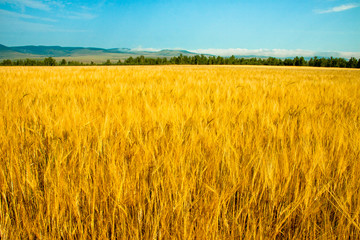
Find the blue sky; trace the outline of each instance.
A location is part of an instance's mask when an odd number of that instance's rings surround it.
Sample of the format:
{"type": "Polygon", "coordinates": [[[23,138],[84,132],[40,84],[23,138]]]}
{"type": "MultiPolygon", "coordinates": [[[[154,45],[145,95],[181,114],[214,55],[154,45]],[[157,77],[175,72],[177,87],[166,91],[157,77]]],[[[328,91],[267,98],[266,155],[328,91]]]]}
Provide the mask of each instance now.
{"type": "Polygon", "coordinates": [[[207,53],[216,53],[220,55],[228,55],[234,52],[259,52],[271,55],[286,54],[290,51],[311,55],[315,52],[345,52],[349,55],[360,56],[360,0],[305,0],[301,1],[283,0],[266,1],[262,0],[206,0],[186,0],[182,1],[162,0],[153,1],[147,0],[142,1],[136,0],[131,1],[95,0],[81,1],[61,0],[0,0],[0,43],[8,46],[31,45],[50,45],[113,48],[162,49],[166,48],[175,49],[184,49],[207,53]]]}

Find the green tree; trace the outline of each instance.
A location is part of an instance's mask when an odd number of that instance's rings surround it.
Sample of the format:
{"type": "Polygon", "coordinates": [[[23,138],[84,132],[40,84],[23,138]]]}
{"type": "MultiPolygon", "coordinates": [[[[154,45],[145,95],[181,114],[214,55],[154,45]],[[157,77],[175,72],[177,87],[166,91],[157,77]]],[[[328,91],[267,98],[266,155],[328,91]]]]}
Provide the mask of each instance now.
{"type": "Polygon", "coordinates": [[[216,64],[220,65],[224,64],[224,60],[223,57],[218,56],[216,59],[216,64]]]}
{"type": "Polygon", "coordinates": [[[25,66],[33,66],[37,65],[37,62],[34,60],[29,59],[27,58],[24,63],[25,66]]]}
{"type": "Polygon", "coordinates": [[[62,59],[60,63],[60,65],[64,66],[67,65],[67,61],[64,59],[62,59]]]}
{"type": "Polygon", "coordinates": [[[235,64],[236,59],[234,55],[232,55],[228,60],[228,64],[232,64],[231,65],[235,64]]]}
{"type": "Polygon", "coordinates": [[[357,65],[357,59],[353,57],[351,57],[348,62],[347,65],[348,68],[355,68],[357,65]]]}
{"type": "Polygon", "coordinates": [[[52,57],[47,57],[49,58],[45,58],[43,61],[43,64],[46,66],[54,66],[55,65],[54,60],[52,57]]]}
{"type": "Polygon", "coordinates": [[[3,60],[2,65],[7,66],[12,66],[12,61],[9,59],[5,60],[3,60]]]}
{"type": "Polygon", "coordinates": [[[83,63],[76,61],[69,61],[68,64],[70,66],[79,66],[83,65],[83,63]]]}
{"type": "Polygon", "coordinates": [[[346,67],[347,63],[347,62],[344,58],[340,58],[338,59],[339,67],[344,68],[346,67]]]}
{"type": "Polygon", "coordinates": [[[293,65],[296,66],[300,66],[300,60],[298,56],[296,56],[293,61],[293,65]]]}
{"type": "Polygon", "coordinates": [[[305,61],[304,57],[300,57],[299,60],[299,66],[305,66],[306,65],[306,61],[305,61]]]}
{"type": "Polygon", "coordinates": [[[44,65],[47,66],[55,66],[56,64],[56,60],[51,57],[47,57],[49,58],[45,58],[44,61],[44,65]]]}
{"type": "Polygon", "coordinates": [[[129,58],[125,59],[124,63],[128,65],[133,65],[134,63],[134,58],[130,56],[129,58]]]}
{"type": "Polygon", "coordinates": [[[201,59],[199,55],[196,55],[195,58],[195,64],[198,65],[201,63],[201,59]]]}
{"type": "Polygon", "coordinates": [[[145,58],[142,54],[139,58],[138,56],[138,62],[140,65],[144,65],[145,63],[145,58]]]}

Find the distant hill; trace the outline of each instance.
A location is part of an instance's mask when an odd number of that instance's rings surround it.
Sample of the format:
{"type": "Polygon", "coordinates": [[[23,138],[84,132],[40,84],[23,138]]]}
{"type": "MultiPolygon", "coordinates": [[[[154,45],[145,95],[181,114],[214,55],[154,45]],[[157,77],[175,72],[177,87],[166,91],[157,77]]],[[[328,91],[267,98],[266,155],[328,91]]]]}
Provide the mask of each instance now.
{"type": "Polygon", "coordinates": [[[190,52],[186,50],[171,50],[165,49],[158,52],[158,54],[160,54],[164,56],[179,56],[181,54],[185,56],[189,56],[198,55],[198,54],[190,52]]]}
{"type": "Polygon", "coordinates": [[[80,61],[85,63],[91,61],[98,62],[102,62],[108,59],[112,61],[122,60],[131,56],[136,57],[142,55],[146,57],[150,57],[154,58],[161,57],[168,57],[178,56],[181,54],[185,56],[192,56],[198,54],[183,50],[171,50],[167,49],[159,51],[144,51],[134,50],[127,48],[118,48],[106,49],[100,48],[72,47],[50,46],[21,46],[9,47],[0,44],[0,59],[12,59],[10,60],[19,59],[23,59],[27,58],[34,59],[41,59],[47,57],[52,57],[56,59],[60,59],[64,58],[69,61],[80,61]]]}
{"type": "MultiPolygon", "coordinates": [[[[68,61],[76,61],[86,63],[94,62],[95,63],[102,63],[108,60],[112,62],[116,62],[119,60],[124,60],[130,57],[144,56],[148,58],[170,58],[181,54],[184,56],[190,56],[199,55],[202,53],[197,53],[185,50],[164,49],[157,51],[144,50],[125,48],[113,48],[109,49],[89,47],[72,47],[50,46],[19,46],[11,47],[0,44],[0,61],[6,59],[14,60],[21,59],[43,59],[47,57],[52,57],[58,60],[65,59],[68,61]]],[[[340,58],[344,56],[339,52],[316,52],[315,56],[329,58],[329,57],[340,58]]],[[[236,58],[243,58],[247,59],[251,58],[266,59],[270,57],[267,55],[235,55],[236,58]]],[[[291,57],[275,57],[280,59],[284,59],[288,58],[292,59],[297,56],[293,56],[291,57]]],[[[306,61],[313,57],[305,57],[306,61]]],[[[208,57],[215,55],[203,54],[208,57]]],[[[222,56],[226,58],[231,56],[222,56]]]]}
{"type": "MultiPolygon", "coordinates": [[[[3,59],[20,59],[31,58],[35,58],[36,56],[35,56],[31,54],[24,54],[20,52],[15,51],[10,48],[3,45],[1,45],[0,48],[0,60],[3,59]]],[[[37,58],[39,58],[39,56],[37,56],[37,58]]]]}
{"type": "Polygon", "coordinates": [[[4,50],[8,50],[8,47],[4,46],[5,45],[0,44],[0,51],[4,50]]]}

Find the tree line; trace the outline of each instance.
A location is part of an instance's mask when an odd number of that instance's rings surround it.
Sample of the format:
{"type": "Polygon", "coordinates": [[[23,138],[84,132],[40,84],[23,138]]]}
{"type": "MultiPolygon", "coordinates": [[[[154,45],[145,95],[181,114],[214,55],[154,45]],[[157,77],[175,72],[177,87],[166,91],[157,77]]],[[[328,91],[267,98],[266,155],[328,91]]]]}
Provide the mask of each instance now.
{"type": "Polygon", "coordinates": [[[57,61],[51,57],[46,58],[42,60],[29,59],[21,60],[12,60],[8,59],[0,62],[0,66],[76,66],[99,65],[260,65],[283,66],[302,66],[325,67],[356,68],[360,68],[360,60],[353,57],[347,60],[343,58],[324,58],[314,57],[307,60],[303,57],[296,57],[292,59],[290,58],[283,59],[271,57],[265,58],[238,58],[234,56],[228,57],[199,55],[187,56],[181,55],[168,58],[165,57],[161,58],[149,58],[142,56],[125,58],[125,60],[119,60],[116,62],[112,62],[109,60],[103,63],[99,64],[92,62],[90,64],[77,61],[67,61],[64,59],[57,61]]]}

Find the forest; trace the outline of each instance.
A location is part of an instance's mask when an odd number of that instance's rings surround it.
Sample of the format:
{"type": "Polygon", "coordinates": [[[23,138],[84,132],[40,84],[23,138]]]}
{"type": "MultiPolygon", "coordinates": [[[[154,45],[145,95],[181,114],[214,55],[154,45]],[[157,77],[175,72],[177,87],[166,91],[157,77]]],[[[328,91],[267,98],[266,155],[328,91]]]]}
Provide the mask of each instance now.
{"type": "Polygon", "coordinates": [[[98,65],[260,65],[283,66],[300,66],[323,67],[355,68],[360,68],[360,61],[353,57],[349,59],[341,58],[334,58],[314,57],[307,60],[303,57],[288,58],[284,59],[271,57],[265,58],[261,58],[253,57],[249,58],[230,56],[232,57],[210,56],[201,55],[187,56],[181,55],[168,58],[165,57],[161,58],[148,58],[143,56],[133,57],[129,57],[124,60],[112,61],[108,60],[102,63],[96,63],[92,61],[89,63],[85,63],[77,61],[68,61],[65,59],[58,61],[52,57],[48,57],[42,60],[32,59],[25,59],[13,60],[7,59],[0,62],[0,66],[75,66],[98,65]]]}

